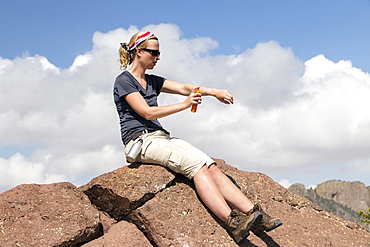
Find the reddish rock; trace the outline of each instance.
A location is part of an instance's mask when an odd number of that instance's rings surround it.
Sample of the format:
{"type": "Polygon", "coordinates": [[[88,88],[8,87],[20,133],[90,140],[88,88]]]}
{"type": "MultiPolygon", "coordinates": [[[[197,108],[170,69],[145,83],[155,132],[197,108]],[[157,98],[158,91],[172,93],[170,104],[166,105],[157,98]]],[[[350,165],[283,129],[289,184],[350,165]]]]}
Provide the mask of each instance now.
{"type": "Polygon", "coordinates": [[[113,225],[105,235],[95,240],[83,245],[83,247],[102,247],[100,246],[109,247],[120,247],[118,246],[127,247],[149,247],[153,246],[144,235],[141,231],[138,230],[134,224],[125,221],[121,221],[114,225],[113,225]]]}
{"type": "Polygon", "coordinates": [[[174,175],[163,167],[155,165],[142,165],[134,163],[134,164],[120,168],[112,172],[104,174],[94,179],[86,185],[80,187],[79,189],[85,193],[90,199],[92,203],[96,205],[98,209],[104,211],[113,218],[117,220],[121,220],[134,209],[140,206],[147,201],[154,197],[155,194],[166,187],[175,177],[174,175]]]}
{"type": "Polygon", "coordinates": [[[183,177],[176,180],[176,183],[157,194],[154,198],[130,214],[132,220],[146,235],[155,246],[236,246],[234,242],[224,227],[222,222],[216,222],[218,221],[199,200],[192,186],[188,179],[183,177]]]}
{"type": "Polygon", "coordinates": [[[102,235],[103,231],[102,225],[100,222],[100,213],[91,204],[86,195],[77,190],[75,186],[69,183],[56,183],[48,185],[41,185],[31,184],[18,186],[1,194],[0,195],[0,246],[71,246],[92,240],[102,235]]]}
{"type": "Polygon", "coordinates": [[[326,212],[308,200],[297,195],[281,186],[266,175],[259,173],[241,171],[226,164],[221,160],[216,160],[219,167],[254,203],[259,202],[268,214],[279,217],[284,222],[282,226],[270,232],[257,236],[252,233],[248,238],[237,245],[224,226],[199,200],[193,186],[193,182],[180,175],[175,175],[161,166],[149,165],[136,165],[126,166],[98,177],[76,190],[74,186],[68,183],[48,185],[26,185],[17,187],[0,195],[0,246],[65,246],[82,245],[79,243],[88,242],[83,246],[167,246],[267,246],[271,247],[322,246],[343,246],[370,247],[370,233],[356,224],[326,212]],[[97,212],[79,191],[83,191],[97,208],[106,214],[97,212]],[[114,224],[115,220],[120,221],[114,224]]]}
{"type": "Polygon", "coordinates": [[[299,196],[291,192],[280,185],[264,174],[241,171],[231,166],[225,164],[222,160],[218,160],[219,167],[227,174],[234,179],[244,193],[255,203],[259,202],[268,214],[280,217],[283,223],[282,226],[268,233],[263,233],[258,237],[252,234],[245,240],[246,246],[290,246],[294,247],[299,246],[330,246],[347,247],[347,246],[366,247],[370,247],[370,233],[356,224],[324,211],[307,199],[299,196]]]}

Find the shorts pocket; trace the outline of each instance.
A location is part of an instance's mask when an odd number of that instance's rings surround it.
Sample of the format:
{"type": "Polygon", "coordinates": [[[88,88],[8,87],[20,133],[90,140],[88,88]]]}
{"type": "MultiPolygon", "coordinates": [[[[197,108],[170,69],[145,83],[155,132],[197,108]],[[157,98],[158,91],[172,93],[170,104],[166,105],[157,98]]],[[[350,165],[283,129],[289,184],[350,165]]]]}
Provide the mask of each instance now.
{"type": "Polygon", "coordinates": [[[184,172],[182,166],[182,155],[178,155],[180,154],[177,152],[171,152],[170,156],[169,154],[168,164],[168,168],[169,168],[175,172],[178,173],[184,174],[184,172]]]}
{"type": "Polygon", "coordinates": [[[168,161],[171,151],[166,145],[162,145],[159,143],[157,143],[157,140],[147,140],[149,141],[145,142],[142,148],[141,154],[141,158],[143,162],[153,163],[158,164],[166,164],[168,161]]]}

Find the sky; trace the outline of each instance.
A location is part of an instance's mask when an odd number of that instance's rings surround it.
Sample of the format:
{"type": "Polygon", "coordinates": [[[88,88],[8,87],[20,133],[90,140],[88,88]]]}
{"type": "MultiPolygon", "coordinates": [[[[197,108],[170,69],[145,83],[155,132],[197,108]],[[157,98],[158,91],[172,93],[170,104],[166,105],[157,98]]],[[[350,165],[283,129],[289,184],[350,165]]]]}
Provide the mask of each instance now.
{"type": "MultiPolygon", "coordinates": [[[[123,147],[120,138],[118,118],[112,96],[112,89],[115,77],[120,73],[117,52],[120,42],[127,42],[135,32],[150,30],[160,38],[161,59],[152,73],[177,81],[214,88],[226,89],[234,95],[235,105],[225,105],[210,97],[205,97],[196,114],[186,111],[161,119],[161,124],[174,135],[188,141],[212,157],[222,159],[228,164],[245,171],[262,172],[286,187],[294,183],[301,183],[308,187],[333,179],[345,181],[360,181],[370,187],[370,113],[367,108],[370,103],[370,1],[271,1],[185,1],[181,2],[164,0],[135,2],[110,0],[100,1],[0,0],[0,193],[22,183],[36,183],[40,184],[67,181],[79,186],[102,174],[126,165],[123,147]]],[[[181,102],[185,97],[161,94],[159,104],[166,105],[181,102]]]]}

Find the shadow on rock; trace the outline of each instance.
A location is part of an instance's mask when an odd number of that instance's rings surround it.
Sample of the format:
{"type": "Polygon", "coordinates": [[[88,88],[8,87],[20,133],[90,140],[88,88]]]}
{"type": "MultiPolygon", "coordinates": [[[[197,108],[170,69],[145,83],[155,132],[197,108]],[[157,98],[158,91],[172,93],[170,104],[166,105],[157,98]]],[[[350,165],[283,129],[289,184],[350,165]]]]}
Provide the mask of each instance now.
{"type": "Polygon", "coordinates": [[[264,232],[261,233],[255,236],[258,236],[261,240],[265,242],[268,247],[280,247],[280,245],[273,240],[269,235],[264,232]]]}

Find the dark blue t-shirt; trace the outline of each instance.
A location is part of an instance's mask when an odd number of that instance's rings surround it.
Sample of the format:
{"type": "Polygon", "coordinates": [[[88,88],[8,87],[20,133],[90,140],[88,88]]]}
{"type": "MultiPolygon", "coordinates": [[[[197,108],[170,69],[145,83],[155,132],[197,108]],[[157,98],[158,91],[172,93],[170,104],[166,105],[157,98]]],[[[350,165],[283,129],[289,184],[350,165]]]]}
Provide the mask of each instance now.
{"type": "Polygon", "coordinates": [[[164,130],[163,128],[157,119],[151,120],[147,120],[135,112],[130,106],[125,99],[124,96],[134,92],[139,92],[143,97],[149,106],[158,106],[157,99],[164,82],[165,78],[159,76],[146,74],[145,77],[147,83],[147,87],[145,90],[141,85],[129,71],[124,71],[116,78],[113,90],[114,99],[119,117],[121,129],[121,134],[122,140],[125,145],[131,140],[132,135],[138,132],[146,130],[154,131],[157,130],[164,130]]]}

